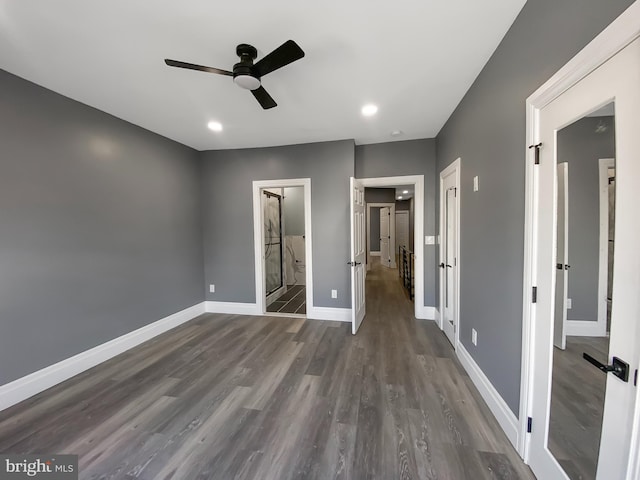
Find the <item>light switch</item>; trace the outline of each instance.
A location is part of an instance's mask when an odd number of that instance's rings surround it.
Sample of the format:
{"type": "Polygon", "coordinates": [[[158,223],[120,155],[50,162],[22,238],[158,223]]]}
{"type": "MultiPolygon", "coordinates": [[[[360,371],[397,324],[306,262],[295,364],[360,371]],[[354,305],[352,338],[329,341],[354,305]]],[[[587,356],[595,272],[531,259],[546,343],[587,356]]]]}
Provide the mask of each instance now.
{"type": "Polygon", "coordinates": [[[434,245],[435,243],[435,236],[425,236],[425,245],[434,245]]]}
{"type": "Polygon", "coordinates": [[[331,297],[332,299],[336,299],[337,297],[337,291],[336,289],[332,289],[331,292],[331,297]]]}
{"type": "Polygon", "coordinates": [[[474,176],[473,180],[473,184],[474,192],[477,192],[479,190],[478,177],[479,176],[474,176]]]}

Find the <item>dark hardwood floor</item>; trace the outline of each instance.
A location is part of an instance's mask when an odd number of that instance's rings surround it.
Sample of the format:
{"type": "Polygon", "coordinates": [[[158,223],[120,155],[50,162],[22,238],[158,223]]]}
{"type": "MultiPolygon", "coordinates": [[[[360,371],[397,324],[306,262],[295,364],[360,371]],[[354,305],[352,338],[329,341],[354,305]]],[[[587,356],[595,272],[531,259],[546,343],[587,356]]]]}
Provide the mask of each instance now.
{"type": "Polygon", "coordinates": [[[609,337],[578,337],[568,336],[565,351],[553,348],[553,369],[549,434],[549,448],[571,480],[594,480],[596,475],[602,425],[607,376],[582,358],[582,353],[585,352],[602,361],[608,359],[609,337]]]}
{"type": "Polygon", "coordinates": [[[0,413],[0,453],[78,453],[81,479],[361,479],[528,479],[534,477],[518,457],[460,365],[444,335],[433,322],[413,319],[413,306],[404,295],[396,271],[378,267],[367,274],[367,315],[357,335],[352,337],[349,324],[293,318],[204,315],[18,405],[0,413]]]}

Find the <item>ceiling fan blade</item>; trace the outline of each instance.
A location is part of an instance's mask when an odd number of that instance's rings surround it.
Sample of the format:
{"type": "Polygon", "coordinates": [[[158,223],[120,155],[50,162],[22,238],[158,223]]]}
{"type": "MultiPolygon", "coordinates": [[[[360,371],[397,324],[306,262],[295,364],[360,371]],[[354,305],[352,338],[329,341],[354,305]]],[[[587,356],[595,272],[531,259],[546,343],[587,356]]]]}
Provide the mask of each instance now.
{"type": "Polygon", "coordinates": [[[166,65],[176,67],[206,72],[211,73],[219,74],[229,76],[233,76],[232,72],[220,69],[183,62],[169,59],[165,59],[166,65]]]}
{"type": "Polygon", "coordinates": [[[251,92],[258,101],[263,108],[264,109],[269,109],[277,106],[277,104],[274,100],[262,86],[256,89],[251,91],[251,92]]]}
{"type": "Polygon", "coordinates": [[[293,40],[289,40],[270,53],[255,64],[253,69],[254,73],[261,77],[304,57],[305,55],[304,51],[293,40]]]}

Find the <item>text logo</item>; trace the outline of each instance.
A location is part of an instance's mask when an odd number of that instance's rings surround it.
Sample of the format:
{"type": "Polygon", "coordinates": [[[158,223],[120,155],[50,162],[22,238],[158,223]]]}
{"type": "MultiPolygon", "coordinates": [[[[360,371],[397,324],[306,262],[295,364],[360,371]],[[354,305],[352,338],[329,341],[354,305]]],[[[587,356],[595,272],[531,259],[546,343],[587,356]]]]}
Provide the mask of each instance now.
{"type": "Polygon", "coordinates": [[[51,480],[78,480],[78,455],[0,455],[0,480],[42,479],[51,480]]]}

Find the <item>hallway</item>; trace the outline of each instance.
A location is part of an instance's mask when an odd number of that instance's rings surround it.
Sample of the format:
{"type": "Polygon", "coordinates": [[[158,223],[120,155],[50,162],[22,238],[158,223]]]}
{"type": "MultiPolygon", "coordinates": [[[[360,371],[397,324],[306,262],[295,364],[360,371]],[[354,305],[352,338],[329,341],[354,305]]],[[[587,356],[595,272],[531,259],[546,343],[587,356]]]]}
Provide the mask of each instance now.
{"type": "Polygon", "coordinates": [[[0,414],[0,451],[13,453],[50,452],[79,454],[80,478],[143,479],[309,479],[320,478],[363,479],[525,479],[534,478],[516,454],[452,352],[450,345],[434,322],[414,319],[412,303],[405,298],[396,270],[376,267],[367,274],[367,315],[357,336],[350,335],[350,324],[289,318],[207,314],[5,411],[0,414]]]}

